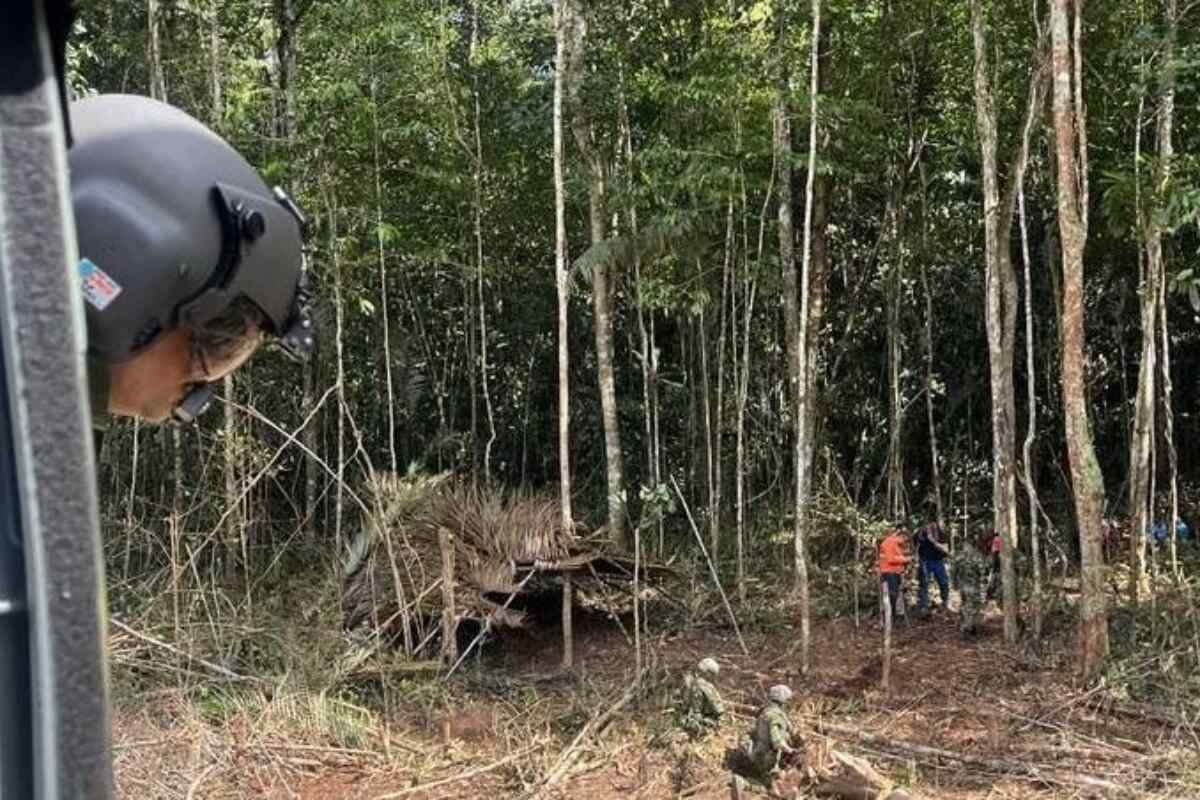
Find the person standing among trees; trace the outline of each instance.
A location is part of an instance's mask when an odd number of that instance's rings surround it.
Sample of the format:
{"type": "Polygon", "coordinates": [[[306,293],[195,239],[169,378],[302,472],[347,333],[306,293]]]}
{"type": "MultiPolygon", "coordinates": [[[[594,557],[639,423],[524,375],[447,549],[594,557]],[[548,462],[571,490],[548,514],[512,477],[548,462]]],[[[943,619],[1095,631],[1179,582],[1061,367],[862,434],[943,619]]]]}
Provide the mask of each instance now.
{"type": "Polygon", "coordinates": [[[903,596],[903,579],[906,568],[912,561],[912,557],[907,553],[908,538],[902,526],[894,526],[888,530],[880,544],[878,558],[878,568],[881,584],[881,593],[885,593],[891,606],[893,617],[904,617],[903,596]]]}
{"type": "Polygon", "coordinates": [[[959,633],[964,638],[973,638],[982,632],[988,564],[986,554],[991,547],[991,534],[985,534],[974,544],[967,540],[956,556],[952,565],[952,574],[960,595],[959,618],[959,633]]]}
{"type": "Polygon", "coordinates": [[[1001,565],[1001,555],[1003,544],[999,532],[994,532],[990,535],[988,549],[989,571],[987,583],[986,599],[990,601],[995,598],[1000,587],[1001,565]]]}
{"type": "Polygon", "coordinates": [[[936,580],[938,585],[942,609],[948,608],[950,591],[949,580],[944,560],[950,555],[949,547],[945,544],[943,531],[939,523],[934,521],[921,528],[914,537],[919,561],[918,570],[919,591],[918,596],[918,616],[924,616],[928,613],[930,605],[929,594],[930,579],[936,580]]]}

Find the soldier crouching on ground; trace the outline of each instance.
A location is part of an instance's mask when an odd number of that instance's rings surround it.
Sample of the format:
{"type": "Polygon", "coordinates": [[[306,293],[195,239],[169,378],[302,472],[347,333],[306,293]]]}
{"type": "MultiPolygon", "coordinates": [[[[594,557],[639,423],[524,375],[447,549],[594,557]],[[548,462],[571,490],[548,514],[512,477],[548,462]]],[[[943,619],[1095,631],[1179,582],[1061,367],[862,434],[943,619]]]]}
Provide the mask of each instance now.
{"type": "Polygon", "coordinates": [[[955,584],[960,592],[959,631],[962,638],[974,638],[982,632],[986,587],[989,567],[986,554],[991,545],[991,535],[984,534],[976,544],[966,541],[953,561],[952,573],[955,584]]]}
{"type": "MultiPolygon", "coordinates": [[[[750,735],[745,738],[740,749],[730,752],[730,767],[736,774],[751,778],[761,783],[769,789],[796,750],[792,740],[793,728],[786,709],[792,698],[792,691],[786,685],[775,685],[768,691],[768,702],[758,715],[750,735]]],[[[735,785],[741,786],[735,778],[735,785]]]]}
{"type": "Polygon", "coordinates": [[[694,671],[685,676],[683,684],[682,695],[676,710],[680,727],[693,739],[703,738],[718,727],[724,711],[720,693],[709,679],[719,675],[719,665],[714,658],[704,658],[697,665],[694,671]]]}

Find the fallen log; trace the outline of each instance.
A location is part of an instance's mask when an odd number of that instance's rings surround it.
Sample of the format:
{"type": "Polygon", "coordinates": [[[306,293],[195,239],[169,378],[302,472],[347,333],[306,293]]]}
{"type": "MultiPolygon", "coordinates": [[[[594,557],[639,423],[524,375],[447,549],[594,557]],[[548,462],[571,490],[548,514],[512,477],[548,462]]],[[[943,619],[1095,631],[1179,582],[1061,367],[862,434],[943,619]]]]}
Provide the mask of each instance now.
{"type": "Polygon", "coordinates": [[[820,733],[854,740],[885,750],[901,753],[911,757],[955,762],[964,766],[978,768],[994,773],[1013,775],[1035,782],[1050,785],[1055,784],[1113,794],[1125,791],[1115,784],[1099,778],[1059,772],[1043,765],[991,758],[984,758],[884,737],[856,729],[817,720],[813,724],[813,729],[820,733]]]}
{"type": "Polygon", "coordinates": [[[1174,710],[1148,704],[1132,702],[1105,702],[1101,708],[1108,713],[1128,718],[1157,723],[1163,725],[1179,727],[1189,725],[1193,722],[1178,714],[1174,710]]]}

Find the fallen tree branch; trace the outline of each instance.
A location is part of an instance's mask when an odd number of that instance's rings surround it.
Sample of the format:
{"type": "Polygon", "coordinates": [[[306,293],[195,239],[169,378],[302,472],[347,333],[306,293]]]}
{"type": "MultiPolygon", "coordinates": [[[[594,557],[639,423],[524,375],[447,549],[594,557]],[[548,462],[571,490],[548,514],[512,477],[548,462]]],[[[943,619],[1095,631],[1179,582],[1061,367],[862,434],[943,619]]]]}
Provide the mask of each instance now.
{"type": "Polygon", "coordinates": [[[173,645],[144,633],[139,632],[115,617],[110,616],[109,621],[111,625],[138,640],[159,648],[196,663],[210,671],[232,680],[237,681],[260,683],[270,683],[263,679],[239,674],[220,665],[180,649],[173,645]]]}
{"type": "Polygon", "coordinates": [[[686,514],[688,521],[707,563],[714,583],[719,592],[742,651],[744,655],[749,656],[750,652],[743,638],[734,613],[719,578],[714,565],[708,553],[686,501],[674,476],[670,477],[675,491],[686,514]]]}
{"type": "Polygon", "coordinates": [[[553,786],[565,777],[588,739],[600,733],[610,720],[637,695],[643,679],[651,667],[647,667],[628,687],[616,701],[603,712],[591,718],[579,732],[568,747],[564,750],[555,764],[543,779],[529,792],[524,796],[523,800],[530,800],[540,795],[543,789],[553,786]]]}
{"type": "Polygon", "coordinates": [[[463,781],[490,772],[527,755],[541,748],[544,744],[536,744],[511,754],[487,765],[473,769],[451,776],[376,797],[375,800],[390,800],[417,792],[424,791],[448,784],[463,781]]]}
{"type": "Polygon", "coordinates": [[[1108,713],[1124,717],[1143,721],[1147,721],[1169,726],[1186,726],[1192,723],[1188,719],[1175,713],[1173,710],[1147,704],[1131,702],[1107,702],[1100,706],[1102,710],[1108,713]]]}
{"type": "Polygon", "coordinates": [[[448,680],[473,650],[491,630],[493,619],[499,614],[503,613],[528,582],[540,570],[532,569],[509,595],[504,604],[497,609],[493,609],[489,614],[479,632],[469,645],[459,656],[457,660],[448,671],[443,680],[448,680]]]}
{"type": "Polygon", "coordinates": [[[892,739],[856,729],[816,720],[812,727],[819,733],[855,740],[886,750],[902,753],[909,756],[929,759],[954,761],[964,766],[980,768],[991,772],[1021,777],[1034,782],[1100,790],[1107,792],[1122,792],[1122,788],[1108,781],[1088,776],[1058,772],[1034,763],[1025,763],[1001,759],[989,759],[892,739]]]}

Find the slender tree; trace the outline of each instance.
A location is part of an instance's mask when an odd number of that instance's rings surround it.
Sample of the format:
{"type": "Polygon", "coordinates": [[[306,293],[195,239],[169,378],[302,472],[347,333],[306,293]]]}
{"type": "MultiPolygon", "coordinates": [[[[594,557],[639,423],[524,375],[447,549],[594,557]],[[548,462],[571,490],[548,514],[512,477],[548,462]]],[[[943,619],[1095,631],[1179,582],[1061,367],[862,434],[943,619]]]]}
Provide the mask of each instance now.
{"type": "Polygon", "coordinates": [[[554,0],[554,25],[556,42],[555,75],[553,109],[553,148],[556,233],[556,278],[558,322],[558,428],[561,523],[564,529],[570,530],[574,528],[571,500],[570,440],[569,348],[568,314],[569,310],[569,284],[565,204],[565,163],[562,112],[566,64],[568,0],[554,0]]]}
{"type": "Polygon", "coordinates": [[[150,96],[164,102],[168,101],[164,67],[163,69],[160,24],[160,0],[147,0],[147,25],[148,29],[147,56],[150,72],[150,96]]]}
{"type": "Polygon", "coordinates": [[[1026,489],[1030,520],[1029,527],[1032,573],[1032,585],[1033,635],[1035,640],[1040,639],[1043,625],[1043,608],[1041,562],[1041,542],[1039,536],[1039,514],[1040,504],[1034,479],[1033,450],[1037,426],[1037,404],[1034,338],[1031,268],[1024,187],[1022,183],[1018,188],[1018,206],[1024,273],[1027,416],[1027,429],[1023,447],[1023,479],[1026,489]]]}
{"type": "Polygon", "coordinates": [[[1087,407],[1084,350],[1083,257],[1088,231],[1088,202],[1086,110],[1083,105],[1081,24],[1082,0],[1052,0],[1050,8],[1053,89],[1052,100],[1056,161],[1057,209],[1062,251],[1062,297],[1061,368],[1066,435],[1081,556],[1081,589],[1079,651],[1081,676],[1089,680],[1109,651],[1102,540],[1102,518],[1104,503],[1104,481],[1096,457],[1087,407]]]}
{"type": "Polygon", "coordinates": [[[1035,44],[1026,112],[1021,138],[1009,171],[1009,184],[1001,195],[997,164],[998,130],[996,105],[989,77],[990,68],[982,0],[972,0],[972,29],[975,59],[974,80],[977,131],[982,155],[986,277],[986,321],[992,397],[993,495],[994,526],[1002,541],[1001,564],[1005,640],[1013,643],[1018,636],[1016,587],[1013,560],[1017,545],[1016,470],[1015,447],[1016,420],[1013,372],[1018,294],[1017,280],[1011,257],[1010,238],[1016,197],[1024,179],[1032,130],[1043,104],[1044,73],[1041,41],[1035,44]]]}
{"type": "MultiPolygon", "coordinates": [[[[1148,315],[1152,324],[1157,318],[1161,328],[1163,395],[1171,489],[1171,513],[1169,533],[1171,566],[1174,576],[1179,575],[1175,530],[1178,522],[1178,455],[1175,447],[1169,359],[1169,344],[1164,286],[1167,281],[1162,226],[1152,213],[1145,221],[1147,291],[1155,290],[1154,306],[1148,315]]],[[[1156,209],[1171,190],[1175,155],[1173,136],[1177,74],[1176,51],[1179,17],[1178,0],[1163,0],[1164,38],[1156,131],[1157,151],[1153,186],[1156,209]]],[[[1154,385],[1153,370],[1147,374],[1147,383],[1154,385]]],[[[1138,541],[1144,543],[1144,536],[1133,536],[1138,541]]],[[[1153,510],[1154,494],[1148,500],[1153,510]]],[[[1148,415],[1153,419],[1152,407],[1148,415]]],[[[1134,530],[1145,530],[1144,525],[1134,530]]]]}
{"type": "Polygon", "coordinates": [[[376,242],[380,295],[380,312],[382,333],[386,412],[388,436],[387,440],[390,469],[394,473],[398,472],[398,460],[396,448],[396,403],[394,391],[393,358],[390,337],[391,331],[390,308],[385,247],[385,229],[383,213],[383,192],[381,179],[378,79],[373,73],[370,78],[370,91],[373,165],[375,191],[376,231],[376,242]]]}
{"type": "MultiPolygon", "coordinates": [[[[565,0],[559,12],[565,16],[564,27],[567,45],[567,57],[565,95],[573,137],[587,167],[589,179],[589,214],[591,242],[594,247],[607,238],[607,198],[609,171],[608,161],[596,136],[590,105],[583,96],[585,71],[588,61],[588,36],[589,18],[579,0],[565,0]]],[[[607,259],[597,259],[592,270],[593,323],[604,434],[606,466],[607,524],[609,537],[616,546],[624,550],[630,549],[625,528],[625,499],[623,459],[617,409],[612,337],[612,290],[607,259]]]]}
{"type": "MultiPolygon", "coordinates": [[[[222,424],[222,467],[225,509],[238,504],[237,489],[237,455],[234,401],[234,377],[231,373],[222,380],[223,417],[222,424]]],[[[223,117],[220,5],[218,0],[213,0],[208,15],[208,23],[210,127],[215,131],[220,131],[223,117]]],[[[229,513],[225,523],[224,544],[224,573],[227,582],[233,582],[242,527],[239,513],[229,513]]]]}

